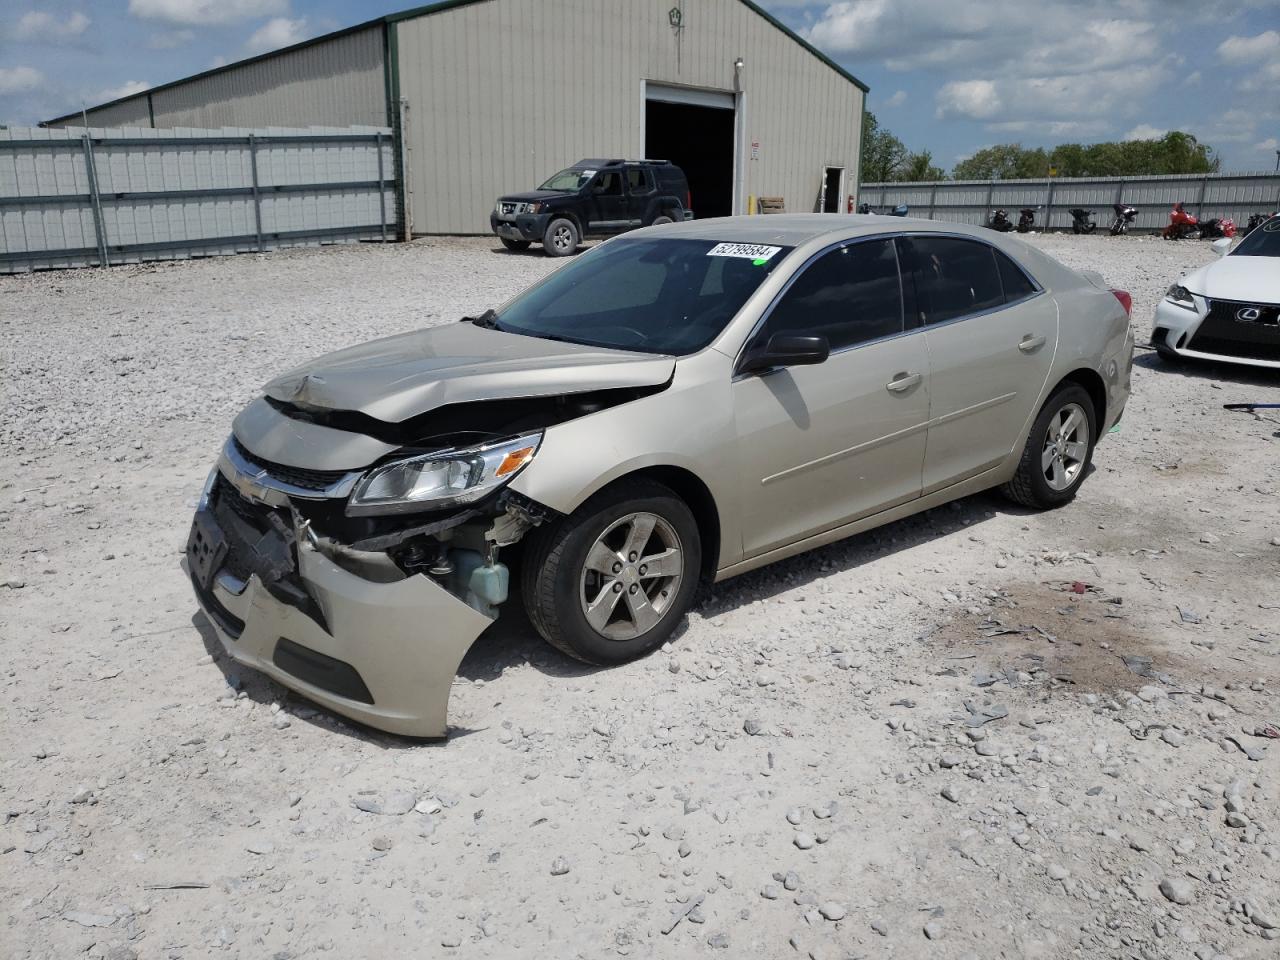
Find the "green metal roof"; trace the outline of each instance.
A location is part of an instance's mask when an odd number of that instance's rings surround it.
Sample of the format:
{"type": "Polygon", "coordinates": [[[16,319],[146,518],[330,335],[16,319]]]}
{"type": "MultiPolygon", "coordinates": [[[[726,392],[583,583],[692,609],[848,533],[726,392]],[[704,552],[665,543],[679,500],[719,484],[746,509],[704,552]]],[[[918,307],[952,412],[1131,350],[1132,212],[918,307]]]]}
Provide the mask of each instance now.
{"type": "MultiPolygon", "coordinates": [[[[135,100],[200,79],[219,74],[283,54],[307,48],[341,37],[379,26],[388,25],[490,0],[437,0],[439,1],[389,14],[285,47],[208,70],[85,109],[98,110],[135,100]]],[[[739,0],[742,4],[761,17],[865,93],[869,92],[868,86],[751,0],[739,0]]],[[[78,110],[43,122],[42,126],[72,119],[82,115],[78,110]]]]}

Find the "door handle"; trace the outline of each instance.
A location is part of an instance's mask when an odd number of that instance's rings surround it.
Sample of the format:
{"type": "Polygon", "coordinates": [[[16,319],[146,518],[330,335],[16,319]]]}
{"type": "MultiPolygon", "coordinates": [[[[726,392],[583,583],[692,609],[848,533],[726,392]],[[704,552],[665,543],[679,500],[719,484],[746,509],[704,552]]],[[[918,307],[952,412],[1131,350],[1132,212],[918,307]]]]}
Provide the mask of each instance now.
{"type": "Polygon", "coordinates": [[[895,378],[885,385],[890,392],[901,393],[915,386],[921,382],[922,378],[920,373],[911,374],[902,372],[895,375],[895,378]]]}
{"type": "Polygon", "coordinates": [[[1046,341],[1046,336],[1035,336],[1028,334],[1023,337],[1018,346],[1021,351],[1025,353],[1031,353],[1045,345],[1046,341]]]}

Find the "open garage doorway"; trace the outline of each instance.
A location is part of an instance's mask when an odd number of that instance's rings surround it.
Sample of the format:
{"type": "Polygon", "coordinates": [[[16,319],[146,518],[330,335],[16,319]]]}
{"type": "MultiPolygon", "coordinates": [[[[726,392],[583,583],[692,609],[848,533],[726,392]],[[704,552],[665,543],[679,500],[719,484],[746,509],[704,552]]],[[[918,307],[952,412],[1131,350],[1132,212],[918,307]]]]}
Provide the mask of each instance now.
{"type": "Polygon", "coordinates": [[[735,142],[735,99],[734,94],[672,87],[650,83],[646,87],[645,158],[670,160],[683,169],[688,180],[694,214],[699,219],[728,216],[734,212],[735,142]]]}

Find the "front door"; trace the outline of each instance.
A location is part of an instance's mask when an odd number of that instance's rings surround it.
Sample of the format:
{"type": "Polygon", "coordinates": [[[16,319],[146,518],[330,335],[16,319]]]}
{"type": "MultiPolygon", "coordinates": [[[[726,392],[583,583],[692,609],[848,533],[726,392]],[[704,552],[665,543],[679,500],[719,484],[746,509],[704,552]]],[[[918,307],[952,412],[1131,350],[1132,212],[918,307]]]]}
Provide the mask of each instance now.
{"type": "Polygon", "coordinates": [[[927,494],[990,469],[1004,461],[1023,440],[1022,431],[1031,417],[1052,366],[1058,331],[1057,305],[1008,256],[988,244],[967,238],[922,235],[899,239],[901,259],[913,279],[919,320],[923,323],[931,361],[932,418],[924,467],[923,492],[927,494]]]}
{"type": "Polygon", "coordinates": [[[605,234],[616,233],[628,229],[630,222],[627,212],[627,203],[623,187],[622,169],[618,168],[599,172],[588,189],[590,195],[588,232],[596,234],[605,234]]]}
{"type": "Polygon", "coordinates": [[[929,410],[928,354],[922,330],[905,330],[898,265],[891,239],[847,243],[818,256],[797,276],[775,304],[746,350],[778,333],[826,336],[833,352],[825,363],[736,377],[732,389],[738,439],[745,557],[759,555],[919,496],[929,410]]]}

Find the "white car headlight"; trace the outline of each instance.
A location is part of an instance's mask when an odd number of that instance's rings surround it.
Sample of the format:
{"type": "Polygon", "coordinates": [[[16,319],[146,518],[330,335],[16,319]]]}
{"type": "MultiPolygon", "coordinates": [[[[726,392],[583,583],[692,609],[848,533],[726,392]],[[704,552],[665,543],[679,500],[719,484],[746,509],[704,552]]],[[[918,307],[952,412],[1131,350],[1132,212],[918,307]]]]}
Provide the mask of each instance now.
{"type": "Polygon", "coordinates": [[[1195,310],[1195,305],[1193,295],[1185,287],[1178,284],[1173,284],[1166,293],[1166,299],[1170,302],[1185,308],[1195,310]]]}
{"type": "Polygon", "coordinates": [[[350,515],[394,513],[441,508],[469,503],[481,499],[512,480],[534,458],[542,439],[542,433],[538,432],[495,443],[454,450],[448,450],[393,462],[371,470],[356,484],[346,511],[350,515]]]}

